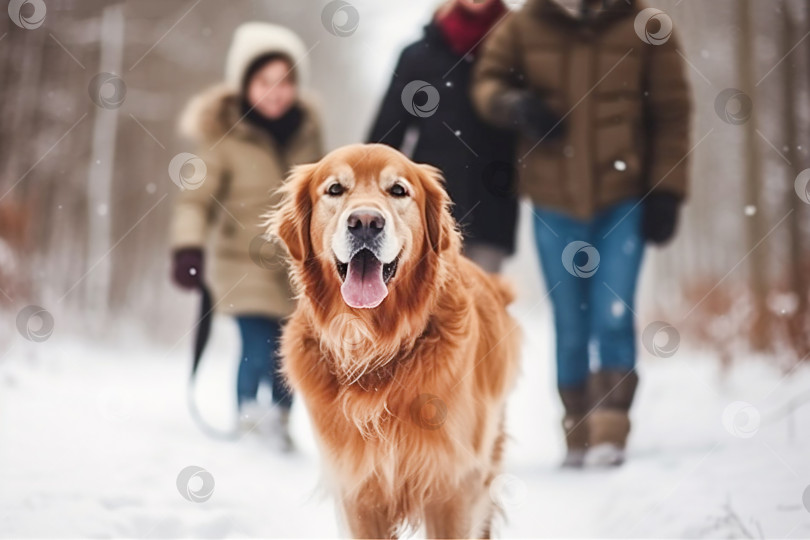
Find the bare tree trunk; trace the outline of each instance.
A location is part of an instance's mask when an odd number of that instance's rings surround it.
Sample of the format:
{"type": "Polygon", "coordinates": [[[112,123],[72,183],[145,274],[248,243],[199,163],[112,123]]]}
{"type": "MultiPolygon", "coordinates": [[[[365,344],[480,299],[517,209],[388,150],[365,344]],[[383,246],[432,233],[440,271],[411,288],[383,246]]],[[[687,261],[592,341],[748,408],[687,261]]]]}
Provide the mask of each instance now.
{"type": "MultiPolygon", "coordinates": [[[[806,353],[807,342],[803,330],[807,307],[807,279],[802,271],[801,230],[799,216],[801,201],[792,190],[786,190],[787,208],[791,212],[788,218],[788,267],[786,271],[790,290],[797,298],[796,310],[788,315],[788,337],[795,352],[801,357],[806,353]]],[[[787,155],[790,165],[786,168],[787,182],[791,185],[801,169],[800,164],[801,157],[798,150],[796,113],[795,108],[797,101],[797,77],[788,60],[782,70],[783,76],[782,87],[783,117],[783,127],[785,134],[785,144],[788,148],[787,155]]],[[[796,33],[788,1],[782,0],[782,11],[781,54],[786,57],[794,45],[796,33]]]]}
{"type": "MultiPolygon", "coordinates": [[[[798,198],[793,190],[786,190],[787,207],[791,212],[787,222],[789,233],[789,262],[788,275],[791,292],[796,296],[797,302],[795,311],[791,313],[788,319],[788,331],[792,346],[799,359],[810,354],[810,340],[808,336],[808,324],[810,317],[808,302],[808,295],[810,288],[805,268],[802,220],[805,204],[798,198]]],[[[796,110],[801,94],[796,71],[788,61],[784,67],[783,94],[784,127],[786,134],[787,156],[790,163],[787,181],[791,186],[800,171],[804,169],[807,163],[799,149],[800,134],[796,116],[796,110]]],[[[796,23],[798,16],[790,11],[790,2],[783,0],[782,10],[783,26],[781,49],[782,55],[787,55],[794,46],[797,38],[796,23]]],[[[804,25],[810,31],[810,1],[805,2],[803,17],[804,25]]]]}
{"type": "Polygon", "coordinates": [[[754,207],[757,211],[746,220],[746,245],[749,256],[749,285],[752,302],[752,325],[750,335],[750,346],[757,351],[765,351],[769,349],[770,339],[766,306],[767,285],[766,280],[767,251],[764,245],[753,249],[765,235],[763,224],[763,207],[760,203],[760,193],[762,162],[757,139],[757,108],[755,96],[754,67],[755,61],[751,6],[750,0],[740,0],[736,10],[739,19],[740,35],[740,45],[737,57],[739,75],[743,92],[755,102],[751,116],[745,124],[743,154],[745,162],[744,185],[746,204],[754,207]]]}
{"type": "MultiPolygon", "coordinates": [[[[96,329],[98,324],[106,320],[109,303],[109,291],[111,275],[111,259],[108,255],[112,244],[111,225],[113,217],[110,213],[111,197],[116,138],[119,112],[117,108],[108,109],[96,106],[95,110],[90,167],[88,171],[87,193],[88,229],[88,255],[87,266],[93,273],[92,279],[86,279],[85,299],[86,307],[92,315],[91,325],[96,329]]],[[[101,23],[101,56],[98,71],[117,74],[121,74],[124,43],[124,24],[123,7],[120,3],[104,8],[101,23]]]]}

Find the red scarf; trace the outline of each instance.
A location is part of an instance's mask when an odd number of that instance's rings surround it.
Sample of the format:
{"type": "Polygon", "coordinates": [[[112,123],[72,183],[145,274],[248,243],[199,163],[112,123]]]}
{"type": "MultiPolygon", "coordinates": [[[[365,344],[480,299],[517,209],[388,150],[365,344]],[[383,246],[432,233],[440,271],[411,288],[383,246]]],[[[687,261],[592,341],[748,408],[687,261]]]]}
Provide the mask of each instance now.
{"type": "Polygon", "coordinates": [[[485,35],[500,18],[506,13],[507,9],[501,0],[496,0],[480,13],[474,13],[466,9],[462,4],[457,2],[444,15],[437,17],[436,22],[452,50],[458,55],[475,54],[485,35]]]}

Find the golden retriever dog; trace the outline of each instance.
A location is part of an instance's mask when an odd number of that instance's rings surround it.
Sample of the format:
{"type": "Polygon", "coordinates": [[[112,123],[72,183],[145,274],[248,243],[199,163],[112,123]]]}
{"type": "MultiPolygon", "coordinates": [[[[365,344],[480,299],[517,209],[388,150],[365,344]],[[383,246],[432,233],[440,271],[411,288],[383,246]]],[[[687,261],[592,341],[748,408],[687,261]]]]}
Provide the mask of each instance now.
{"type": "Polygon", "coordinates": [[[497,506],[488,489],[499,471],[503,451],[505,402],[518,372],[519,328],[504,308],[513,299],[508,287],[461,255],[461,240],[449,210],[449,201],[438,169],[414,163],[394,149],[381,145],[351,145],[332,152],[319,162],[296,167],[281,189],[281,201],[268,220],[269,232],[282,240],[289,253],[292,280],[299,294],[297,309],[285,326],[281,347],[284,374],[307,407],[345,523],[354,537],[394,537],[425,526],[428,537],[461,538],[489,537],[497,506]]]}

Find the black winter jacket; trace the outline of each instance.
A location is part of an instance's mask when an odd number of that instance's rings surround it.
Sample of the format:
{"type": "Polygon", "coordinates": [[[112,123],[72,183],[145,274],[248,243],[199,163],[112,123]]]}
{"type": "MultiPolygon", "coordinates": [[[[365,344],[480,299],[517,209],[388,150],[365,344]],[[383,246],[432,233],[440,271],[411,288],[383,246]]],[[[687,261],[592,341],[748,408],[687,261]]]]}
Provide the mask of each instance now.
{"type": "Polygon", "coordinates": [[[514,134],[486,125],[477,115],[471,102],[469,87],[474,60],[471,56],[460,57],[450,49],[439,27],[433,22],[426,26],[423,38],[405,48],[400,57],[393,78],[384,98],[368,141],[377,142],[401,149],[409,128],[414,128],[418,134],[418,140],[411,157],[415,162],[431,164],[441,169],[445,177],[447,191],[454,204],[453,214],[463,232],[465,245],[480,243],[498,246],[510,253],[514,253],[517,212],[514,160],[514,134]],[[426,86],[417,81],[427,83],[435,89],[414,90],[426,86]]]}

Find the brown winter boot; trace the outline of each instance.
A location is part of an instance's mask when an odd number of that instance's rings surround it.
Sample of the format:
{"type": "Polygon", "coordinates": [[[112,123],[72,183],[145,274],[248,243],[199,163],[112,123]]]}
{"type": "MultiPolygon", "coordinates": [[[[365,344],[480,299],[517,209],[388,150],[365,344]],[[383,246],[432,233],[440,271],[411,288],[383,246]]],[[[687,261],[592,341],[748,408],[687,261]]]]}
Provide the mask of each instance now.
{"type": "Polygon", "coordinates": [[[589,437],[588,451],[585,457],[585,465],[600,467],[618,466],[624,462],[626,442],[630,432],[629,410],[638,384],[638,377],[635,371],[628,372],[612,371],[601,371],[592,374],[589,379],[588,394],[594,405],[594,409],[587,418],[589,437]]]}
{"type": "Polygon", "coordinates": [[[565,435],[567,449],[565,458],[562,463],[562,467],[569,467],[578,468],[583,466],[584,461],[589,441],[588,424],[585,417],[588,407],[588,397],[587,388],[585,386],[576,388],[559,389],[560,396],[565,409],[562,425],[565,435]]]}

